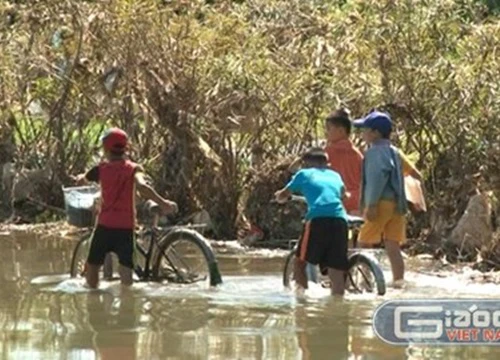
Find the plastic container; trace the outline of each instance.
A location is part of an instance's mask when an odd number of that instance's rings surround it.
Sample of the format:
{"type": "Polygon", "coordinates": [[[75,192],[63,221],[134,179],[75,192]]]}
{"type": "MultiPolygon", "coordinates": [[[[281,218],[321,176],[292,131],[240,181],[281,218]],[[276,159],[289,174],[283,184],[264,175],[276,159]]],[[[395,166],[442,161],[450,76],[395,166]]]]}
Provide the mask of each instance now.
{"type": "Polygon", "coordinates": [[[65,207],[68,223],[74,226],[82,228],[93,226],[95,222],[97,201],[100,197],[100,188],[96,186],[81,186],[79,187],[71,187],[63,188],[65,207]]]}

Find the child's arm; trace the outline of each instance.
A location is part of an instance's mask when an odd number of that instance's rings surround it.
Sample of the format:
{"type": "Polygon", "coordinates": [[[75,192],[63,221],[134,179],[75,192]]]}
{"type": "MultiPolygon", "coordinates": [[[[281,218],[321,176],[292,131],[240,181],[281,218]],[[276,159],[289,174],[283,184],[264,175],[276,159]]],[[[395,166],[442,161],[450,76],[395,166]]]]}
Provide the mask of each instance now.
{"type": "Polygon", "coordinates": [[[77,185],[85,185],[89,183],[90,182],[99,182],[99,167],[95,166],[85,173],[79,174],[71,178],[75,181],[77,185]]]}
{"type": "Polygon", "coordinates": [[[341,198],[343,202],[344,202],[351,198],[352,196],[352,194],[351,193],[346,191],[344,186],[343,185],[341,192],[341,198]]]}
{"type": "Polygon", "coordinates": [[[305,179],[305,177],[303,171],[299,171],[299,172],[295,174],[291,180],[284,188],[280,190],[275,193],[275,198],[277,202],[281,203],[286,202],[287,199],[291,196],[293,192],[300,192],[301,190],[302,185],[305,179]]]}
{"type": "Polygon", "coordinates": [[[153,201],[157,203],[162,209],[167,214],[171,213],[175,213],[178,211],[178,207],[176,203],[172,201],[167,200],[162,197],[149,185],[147,183],[144,177],[144,173],[142,168],[138,167],[135,174],[135,180],[136,188],[140,195],[145,198],[153,201]]]}
{"type": "Polygon", "coordinates": [[[376,211],[377,205],[381,198],[383,190],[389,179],[389,173],[387,170],[387,163],[384,158],[384,154],[381,153],[374,149],[367,151],[365,157],[365,178],[366,182],[364,192],[365,196],[364,203],[367,210],[367,214],[368,220],[373,220],[377,215],[376,211]]]}
{"type": "Polygon", "coordinates": [[[278,203],[285,203],[291,196],[292,194],[286,187],[280,190],[275,193],[275,198],[278,203]]]}

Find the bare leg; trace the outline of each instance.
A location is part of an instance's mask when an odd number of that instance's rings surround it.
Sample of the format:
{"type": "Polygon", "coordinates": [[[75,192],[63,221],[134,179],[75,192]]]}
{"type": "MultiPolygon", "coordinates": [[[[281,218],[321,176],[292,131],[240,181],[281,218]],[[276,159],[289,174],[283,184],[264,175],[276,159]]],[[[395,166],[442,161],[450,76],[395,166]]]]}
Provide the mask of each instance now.
{"type": "Polygon", "coordinates": [[[305,289],[309,288],[308,287],[308,281],[306,273],[306,268],[307,262],[303,261],[302,261],[296,257],[295,256],[294,263],[294,279],[299,285],[305,289]]]}
{"type": "Polygon", "coordinates": [[[99,281],[99,275],[100,265],[97,265],[87,264],[86,274],[86,278],[87,284],[90,288],[95,289],[98,287],[99,281]]]}
{"type": "Polygon", "coordinates": [[[385,240],[385,246],[386,252],[389,258],[393,275],[393,281],[404,280],[404,261],[401,252],[400,247],[398,242],[390,240],[385,240]]]}
{"type": "Polygon", "coordinates": [[[331,268],[328,268],[328,273],[331,283],[331,291],[332,295],[337,295],[342,296],[344,295],[345,287],[345,272],[343,271],[331,268]]]}
{"type": "Polygon", "coordinates": [[[120,264],[119,269],[121,284],[125,286],[131,286],[133,283],[133,272],[131,268],[126,267],[120,264]]]}

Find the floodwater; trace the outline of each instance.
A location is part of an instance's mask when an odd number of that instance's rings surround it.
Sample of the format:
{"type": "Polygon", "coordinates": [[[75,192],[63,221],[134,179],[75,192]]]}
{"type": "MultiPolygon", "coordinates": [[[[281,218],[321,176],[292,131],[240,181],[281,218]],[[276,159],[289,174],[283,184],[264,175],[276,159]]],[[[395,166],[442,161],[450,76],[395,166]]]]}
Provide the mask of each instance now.
{"type": "MultiPolygon", "coordinates": [[[[315,359],[499,359],[500,347],[438,347],[394,346],[386,344],[377,338],[372,331],[371,320],[374,310],[383,300],[394,298],[470,297],[489,298],[500,297],[500,286],[489,284],[482,285],[470,283],[458,276],[445,278],[409,271],[408,278],[412,284],[407,291],[390,289],[384,297],[349,295],[343,301],[333,300],[325,289],[312,288],[304,297],[298,298],[281,286],[281,273],[285,252],[262,250],[243,255],[226,252],[218,255],[224,283],[218,290],[203,290],[196,287],[164,286],[152,283],[138,283],[126,292],[115,282],[102,283],[100,291],[87,291],[78,280],[70,279],[52,283],[32,283],[42,275],[57,276],[67,272],[74,242],[33,236],[29,238],[3,234],[0,238],[2,253],[0,284],[0,359],[18,360],[33,359],[120,359],[315,359]]],[[[410,265],[414,270],[419,265],[410,265]]]]}

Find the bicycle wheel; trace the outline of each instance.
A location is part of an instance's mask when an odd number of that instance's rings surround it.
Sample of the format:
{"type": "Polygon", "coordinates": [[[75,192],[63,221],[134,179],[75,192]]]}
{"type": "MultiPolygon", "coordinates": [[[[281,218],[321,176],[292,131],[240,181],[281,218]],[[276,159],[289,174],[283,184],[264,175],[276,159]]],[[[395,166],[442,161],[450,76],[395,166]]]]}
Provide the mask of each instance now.
{"type": "MultiPolygon", "coordinates": [[[[284,287],[289,288],[292,286],[293,279],[294,275],[295,259],[296,250],[292,250],[287,256],[285,262],[283,273],[283,283],[284,287]]],[[[305,269],[308,280],[315,283],[320,283],[320,275],[317,266],[311,264],[307,264],[305,269]]]]}
{"type": "Polygon", "coordinates": [[[80,277],[84,277],[85,271],[85,266],[87,259],[88,254],[90,247],[91,237],[90,235],[82,238],[76,245],[73,252],[71,263],[70,272],[70,276],[73,278],[80,277]]]}
{"type": "Polygon", "coordinates": [[[217,261],[210,245],[201,234],[195,231],[187,229],[180,228],[167,233],[160,241],[156,249],[152,272],[153,278],[159,281],[165,281],[182,284],[204,283],[215,287],[223,282],[218,267],[217,261]]]}
{"type": "Polygon", "coordinates": [[[384,276],[380,266],[375,258],[370,255],[357,252],[349,256],[349,270],[346,277],[346,290],[350,292],[361,293],[373,293],[375,292],[379,295],[384,295],[386,291],[386,285],[384,276]]]}

